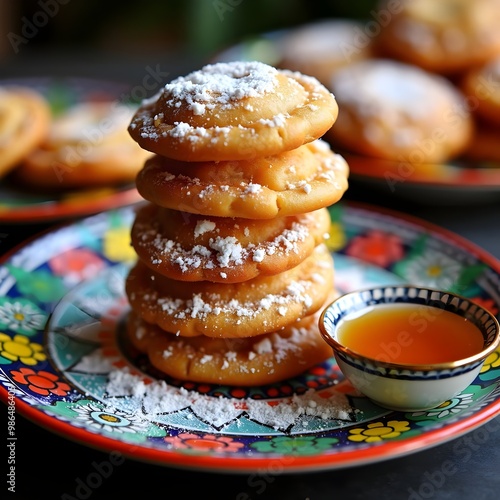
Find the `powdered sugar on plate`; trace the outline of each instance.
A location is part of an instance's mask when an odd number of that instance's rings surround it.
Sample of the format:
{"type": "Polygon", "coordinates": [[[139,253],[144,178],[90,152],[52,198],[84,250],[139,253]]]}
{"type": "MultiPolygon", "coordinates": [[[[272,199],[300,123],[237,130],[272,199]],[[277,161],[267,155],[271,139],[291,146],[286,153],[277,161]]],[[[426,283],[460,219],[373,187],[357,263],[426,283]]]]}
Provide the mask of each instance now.
{"type": "Polygon", "coordinates": [[[275,429],[284,430],[295,424],[303,417],[324,420],[338,420],[352,422],[352,409],[345,395],[330,388],[320,391],[310,389],[303,394],[275,400],[235,399],[210,396],[168,385],[165,381],[159,380],[146,384],[143,378],[130,372],[126,367],[110,371],[106,390],[108,397],[107,402],[112,406],[123,404],[123,396],[130,396],[134,398],[133,408],[145,418],[153,419],[159,415],[176,412],[189,408],[197,415],[208,421],[215,427],[220,428],[226,423],[244,415],[254,421],[275,429]]]}

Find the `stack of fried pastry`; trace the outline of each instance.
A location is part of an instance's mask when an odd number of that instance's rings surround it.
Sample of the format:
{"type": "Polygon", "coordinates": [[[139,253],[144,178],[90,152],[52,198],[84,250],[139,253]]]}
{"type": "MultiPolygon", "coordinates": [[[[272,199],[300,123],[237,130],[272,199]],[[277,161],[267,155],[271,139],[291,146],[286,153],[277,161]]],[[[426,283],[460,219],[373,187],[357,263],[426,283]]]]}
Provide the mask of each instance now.
{"type": "Polygon", "coordinates": [[[347,187],[348,165],[320,138],[336,121],[338,109],[334,96],[314,78],[257,62],[213,63],[167,84],[158,94],[142,103],[129,125],[129,134],[143,148],[153,153],[137,176],[136,185],[147,203],[138,210],[131,232],[132,244],[139,258],[126,279],[126,292],[131,308],[127,321],[128,337],[135,348],[146,354],[154,368],[174,378],[194,382],[244,386],[265,385],[295,376],[328,358],[332,353],[317,331],[318,315],[334,293],[333,259],[325,244],[330,224],[328,206],[340,200],[347,187]]]}

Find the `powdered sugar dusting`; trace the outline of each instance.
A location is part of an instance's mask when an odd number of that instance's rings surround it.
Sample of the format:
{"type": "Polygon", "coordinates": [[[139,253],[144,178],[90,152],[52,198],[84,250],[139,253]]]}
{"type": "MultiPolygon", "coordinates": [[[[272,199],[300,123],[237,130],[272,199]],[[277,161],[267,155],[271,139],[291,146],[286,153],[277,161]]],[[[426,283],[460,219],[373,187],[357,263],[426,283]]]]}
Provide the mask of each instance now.
{"type": "Polygon", "coordinates": [[[165,381],[155,380],[148,384],[144,383],[143,378],[130,372],[126,367],[110,371],[106,388],[109,406],[123,404],[123,396],[134,396],[134,411],[144,419],[153,419],[158,415],[180,411],[189,408],[195,413],[219,428],[240,417],[247,416],[252,420],[276,429],[284,430],[297,423],[300,419],[314,418],[322,420],[342,420],[347,424],[353,421],[351,408],[345,395],[330,388],[320,392],[310,389],[303,394],[277,400],[232,399],[210,396],[168,385],[165,381]]]}
{"type": "Polygon", "coordinates": [[[193,114],[200,115],[204,113],[206,109],[222,109],[233,106],[235,102],[241,101],[242,99],[260,97],[274,91],[277,85],[277,70],[270,66],[256,61],[250,62],[241,61],[233,63],[222,63],[210,64],[185,76],[180,77],[165,85],[163,92],[163,97],[169,106],[178,106],[187,104],[193,114]]]}
{"type": "Polygon", "coordinates": [[[429,74],[419,68],[390,60],[379,59],[375,61],[369,60],[354,64],[338,71],[332,78],[331,84],[337,95],[340,103],[346,103],[357,108],[364,116],[374,116],[391,113],[395,116],[390,118],[396,121],[397,113],[403,113],[414,119],[427,116],[443,99],[447,102],[451,99],[456,100],[459,95],[452,85],[445,79],[433,74],[429,74]]]}
{"type": "Polygon", "coordinates": [[[204,221],[199,221],[196,226],[194,232],[194,237],[197,238],[203,234],[214,231],[216,227],[215,223],[212,221],[206,220],[202,220],[204,221]]]}
{"type": "MultiPolygon", "coordinates": [[[[154,251],[150,256],[153,264],[169,261],[183,272],[187,272],[201,267],[205,269],[224,268],[236,265],[243,265],[246,261],[261,262],[267,257],[280,253],[285,255],[299,252],[299,245],[311,235],[307,225],[295,221],[274,238],[257,244],[251,243],[245,246],[234,236],[228,236],[224,237],[214,234],[214,237],[209,238],[207,246],[198,244],[188,248],[175,241],[163,236],[155,221],[143,223],[137,223],[137,232],[142,235],[138,245],[153,245],[154,251]]],[[[194,230],[194,237],[197,238],[207,232],[218,232],[215,223],[208,220],[200,220],[194,230]]]]}
{"type": "Polygon", "coordinates": [[[312,303],[312,298],[309,293],[313,285],[312,281],[298,281],[288,287],[280,294],[269,294],[255,301],[242,302],[236,299],[228,301],[222,300],[214,294],[205,298],[200,294],[196,294],[185,300],[167,296],[157,297],[154,301],[153,296],[149,297],[153,308],[159,308],[168,315],[176,319],[183,320],[189,318],[201,320],[205,320],[212,315],[225,315],[230,316],[234,315],[239,318],[255,318],[271,307],[275,307],[285,312],[290,304],[301,304],[308,309],[312,303]]]}
{"type": "Polygon", "coordinates": [[[287,119],[291,115],[280,113],[275,116],[271,119],[259,119],[258,122],[264,125],[271,127],[281,127],[285,125],[287,119]]]}

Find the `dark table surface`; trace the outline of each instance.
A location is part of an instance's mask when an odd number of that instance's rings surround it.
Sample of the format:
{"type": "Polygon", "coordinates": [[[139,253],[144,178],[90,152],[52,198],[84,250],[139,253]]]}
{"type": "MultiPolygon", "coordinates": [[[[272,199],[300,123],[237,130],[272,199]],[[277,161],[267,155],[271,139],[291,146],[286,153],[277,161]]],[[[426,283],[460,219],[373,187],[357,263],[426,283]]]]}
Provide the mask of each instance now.
{"type": "MultiPolygon", "coordinates": [[[[185,470],[144,463],[128,457],[113,467],[108,476],[90,489],[81,486],[95,470],[96,465],[110,461],[109,453],[93,449],[58,436],[19,415],[17,419],[16,480],[18,493],[11,498],[91,499],[110,498],[151,498],[159,494],[166,498],[176,498],[261,499],[321,500],[326,499],[468,499],[483,500],[497,498],[500,490],[500,415],[465,434],[428,449],[370,464],[328,471],[287,474],[274,471],[260,471],[255,474],[232,474],[185,470]]],[[[392,192],[386,189],[376,189],[353,179],[344,199],[364,202],[415,216],[449,230],[467,239],[500,260],[500,195],[486,197],[476,192],[472,198],[461,193],[451,199],[442,194],[419,190],[406,197],[404,190],[392,192]]],[[[0,78],[53,75],[94,77],[126,82],[133,86],[141,82],[147,67],[154,67],[161,61],[161,69],[173,77],[199,67],[201,61],[183,57],[153,54],[141,59],[119,60],[85,56],[68,56],[57,54],[50,57],[27,56],[9,61],[0,67],[0,78]]],[[[0,255],[41,231],[49,229],[56,221],[37,224],[0,224],[0,255]]],[[[2,498],[9,498],[6,482],[0,488],[2,498]]]]}

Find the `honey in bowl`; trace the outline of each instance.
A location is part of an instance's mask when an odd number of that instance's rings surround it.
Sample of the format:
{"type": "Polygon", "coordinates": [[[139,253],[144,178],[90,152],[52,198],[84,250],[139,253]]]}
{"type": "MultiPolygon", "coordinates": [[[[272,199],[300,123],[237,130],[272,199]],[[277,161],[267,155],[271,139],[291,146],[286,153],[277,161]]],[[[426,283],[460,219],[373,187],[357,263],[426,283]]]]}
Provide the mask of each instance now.
{"type": "Polygon", "coordinates": [[[338,342],[359,355],[389,363],[413,365],[424,365],[455,362],[478,354],[484,348],[484,339],[480,330],[471,320],[443,309],[423,305],[406,303],[382,304],[365,309],[360,312],[347,315],[338,325],[337,334],[338,342]]]}
{"type": "Polygon", "coordinates": [[[386,285],[350,292],[340,296],[323,310],[319,320],[319,328],[324,339],[331,347],[340,370],[353,388],[379,406],[398,411],[419,411],[437,407],[467,388],[479,374],[486,359],[498,348],[500,341],[500,326],[494,314],[472,300],[448,291],[410,285],[386,285]]]}

